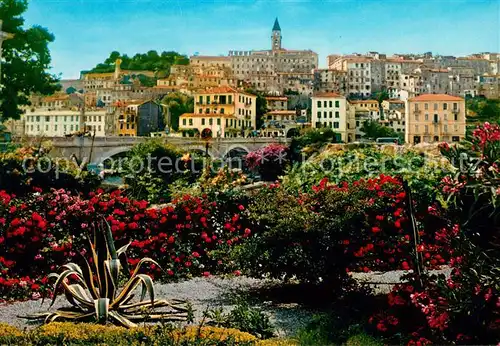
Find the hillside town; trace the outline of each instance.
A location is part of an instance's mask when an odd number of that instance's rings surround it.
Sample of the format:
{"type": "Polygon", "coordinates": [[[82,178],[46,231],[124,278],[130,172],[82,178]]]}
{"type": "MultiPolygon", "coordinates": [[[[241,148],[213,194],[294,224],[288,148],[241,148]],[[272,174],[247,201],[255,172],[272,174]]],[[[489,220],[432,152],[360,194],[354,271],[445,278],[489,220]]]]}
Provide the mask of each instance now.
{"type": "Polygon", "coordinates": [[[346,55],[332,54],[327,57],[327,68],[319,68],[318,54],[310,49],[299,50],[285,48],[279,22],[277,17],[272,27],[269,48],[248,51],[232,50],[225,56],[192,55],[188,64],[173,64],[167,76],[159,76],[155,71],[123,69],[120,57],[114,61],[114,72],[82,72],[79,80],[60,80],[61,90],[50,96],[31,96],[31,106],[26,106],[20,120],[8,120],[5,124],[14,137],[34,136],[57,137],[86,133],[97,137],[120,136],[198,136],[214,138],[241,137],[291,137],[303,128],[331,128],[337,135],[337,141],[346,143],[364,140],[363,123],[373,121],[389,129],[407,143],[457,142],[464,138],[466,131],[466,113],[465,98],[482,97],[489,99],[500,99],[500,53],[480,53],[462,57],[446,56],[435,56],[430,52],[419,54],[395,54],[391,56],[378,52],[356,53],[346,55]],[[192,109],[182,114],[172,114],[169,105],[162,101],[169,94],[181,94],[194,99],[192,109]],[[264,107],[257,108],[258,98],[265,99],[264,107]],[[157,84],[143,85],[144,78],[157,84]]]}

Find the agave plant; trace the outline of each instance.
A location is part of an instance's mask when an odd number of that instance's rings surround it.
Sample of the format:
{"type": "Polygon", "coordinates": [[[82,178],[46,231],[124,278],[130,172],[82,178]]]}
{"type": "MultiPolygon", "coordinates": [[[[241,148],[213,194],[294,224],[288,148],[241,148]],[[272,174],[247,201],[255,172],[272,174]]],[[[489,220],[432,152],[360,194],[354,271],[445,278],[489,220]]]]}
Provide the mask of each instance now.
{"type": "Polygon", "coordinates": [[[103,323],[110,321],[128,328],[136,327],[136,322],[147,321],[177,321],[187,320],[191,311],[189,307],[184,301],[178,300],[167,301],[155,299],[155,292],[152,279],[148,275],[139,273],[141,268],[147,264],[154,264],[159,266],[157,262],[150,258],[144,258],[139,261],[131,275],[130,273],[126,251],[130,243],[116,250],[111,230],[108,224],[104,221],[98,229],[94,227],[93,242],[89,240],[92,257],[91,266],[87,260],[83,257],[84,265],[80,266],[74,263],[69,263],[62,266],[64,270],[61,274],[51,273],[48,278],[56,278],[54,289],[54,295],[50,307],[54,304],[56,297],[56,291],[61,285],[71,307],[63,308],[52,312],[50,311],[22,317],[29,319],[45,319],[45,323],[60,320],[81,321],[95,318],[98,322],[103,323]],[[122,269],[125,275],[129,278],[121,290],[118,288],[119,274],[122,269]],[[140,301],[132,302],[139,285],[143,286],[140,301]],[[163,308],[163,311],[153,312],[155,308],[163,308]]]}

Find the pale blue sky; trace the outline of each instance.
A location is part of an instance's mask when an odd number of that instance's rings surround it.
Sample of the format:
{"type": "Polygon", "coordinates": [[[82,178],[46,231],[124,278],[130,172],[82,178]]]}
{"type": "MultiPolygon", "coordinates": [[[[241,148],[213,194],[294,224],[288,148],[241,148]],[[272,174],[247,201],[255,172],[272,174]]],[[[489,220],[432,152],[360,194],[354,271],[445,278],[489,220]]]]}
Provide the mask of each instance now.
{"type": "Polygon", "coordinates": [[[476,52],[489,51],[500,51],[500,0],[406,0],[402,1],[346,0],[178,0],[31,0],[25,17],[27,25],[38,24],[47,27],[55,36],[55,42],[51,46],[54,73],[62,73],[62,78],[78,78],[80,70],[88,69],[103,61],[113,49],[131,55],[153,49],[160,51],[172,50],[189,55],[198,52],[203,55],[214,55],[227,54],[229,50],[269,49],[271,30],[275,17],[279,17],[283,38],[283,47],[293,49],[312,49],[319,54],[320,66],[326,66],[327,54],[378,51],[386,54],[430,51],[445,55],[465,55],[476,52]]]}

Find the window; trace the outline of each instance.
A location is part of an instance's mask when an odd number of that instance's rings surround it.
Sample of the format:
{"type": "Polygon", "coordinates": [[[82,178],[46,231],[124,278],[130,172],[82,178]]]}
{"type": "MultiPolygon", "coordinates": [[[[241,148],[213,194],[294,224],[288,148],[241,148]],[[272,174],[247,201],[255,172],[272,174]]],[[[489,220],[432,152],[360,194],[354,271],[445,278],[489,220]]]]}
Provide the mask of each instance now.
{"type": "Polygon", "coordinates": [[[333,116],[333,112],[331,111],[329,111],[329,118],[332,118],[333,116]]]}
{"type": "Polygon", "coordinates": [[[453,103],[453,110],[458,110],[458,103],[453,103]]]}
{"type": "Polygon", "coordinates": [[[79,129],[79,125],[75,125],[75,130],[78,131],[79,129]]]}
{"type": "Polygon", "coordinates": [[[189,125],[192,126],[193,124],[193,119],[189,119],[189,125]]]}
{"type": "MultiPolygon", "coordinates": [[[[101,125],[98,125],[98,131],[101,131],[101,125]]],[[[71,125],[71,127],[72,127],[72,126],[71,125]]]]}
{"type": "Polygon", "coordinates": [[[415,116],[415,121],[419,121],[419,115],[417,114],[413,115],[415,116]]]}
{"type": "Polygon", "coordinates": [[[98,116],[98,121],[101,122],[102,120],[102,116],[98,116]]]}
{"type": "Polygon", "coordinates": [[[322,118],[321,117],[321,111],[318,111],[317,114],[318,119],[322,118]]]}
{"type": "Polygon", "coordinates": [[[45,122],[50,122],[50,117],[49,116],[45,116],[45,122]]]}
{"type": "Polygon", "coordinates": [[[67,116],[64,116],[64,120],[62,121],[66,122],[67,120],[67,116]]]}
{"type": "Polygon", "coordinates": [[[64,132],[68,131],[67,130],[67,125],[64,125],[64,132]]]}
{"type": "Polygon", "coordinates": [[[210,113],[210,109],[208,108],[206,108],[205,111],[206,114],[209,114],[210,113]]]}
{"type": "Polygon", "coordinates": [[[186,123],[186,119],[182,119],[182,123],[185,127],[186,123]]]}
{"type": "Polygon", "coordinates": [[[220,114],[224,114],[224,108],[221,108],[220,110],[220,114]]]}
{"type": "Polygon", "coordinates": [[[209,120],[209,125],[213,125],[213,120],[211,117],[209,120]]]}
{"type": "Polygon", "coordinates": [[[327,113],[328,112],[324,111],[323,115],[326,120],[327,117],[327,113]]]}
{"type": "Polygon", "coordinates": [[[54,124],[54,130],[57,131],[58,127],[57,123],[55,126],[54,124]]]}
{"type": "Polygon", "coordinates": [[[219,118],[217,118],[217,125],[221,125],[221,119],[219,118]]]}
{"type": "Polygon", "coordinates": [[[427,110],[428,110],[429,107],[427,106],[429,106],[428,103],[425,103],[424,105],[424,109],[427,110]]]}
{"type": "Polygon", "coordinates": [[[444,131],[445,133],[448,132],[448,126],[446,125],[444,125],[444,131]]]}
{"type": "Polygon", "coordinates": [[[418,132],[419,130],[419,126],[417,125],[415,125],[415,132],[418,132]]]}
{"type": "Polygon", "coordinates": [[[425,120],[428,121],[429,119],[429,115],[427,112],[425,115],[425,120]]]}
{"type": "Polygon", "coordinates": [[[339,113],[337,110],[335,113],[335,118],[339,118],[339,113]]]}
{"type": "Polygon", "coordinates": [[[425,125],[424,129],[426,129],[424,131],[426,134],[429,133],[428,125],[425,125]]]}
{"type": "Polygon", "coordinates": [[[434,110],[438,110],[438,104],[436,103],[434,103],[433,108],[434,110]]]}
{"type": "Polygon", "coordinates": [[[229,95],[228,98],[228,103],[231,104],[232,104],[232,95],[229,95]]]}
{"type": "Polygon", "coordinates": [[[228,119],[226,119],[225,124],[226,127],[230,126],[228,124],[228,119]]]}
{"type": "Polygon", "coordinates": [[[49,125],[45,125],[45,131],[49,131],[49,125]]]}
{"type": "Polygon", "coordinates": [[[460,140],[459,136],[452,136],[452,141],[455,142],[459,142],[460,140]]]}
{"type": "Polygon", "coordinates": [[[454,115],[454,120],[457,121],[458,121],[458,115],[456,112],[454,115]]]}
{"type": "Polygon", "coordinates": [[[447,110],[448,108],[448,104],[447,103],[443,103],[443,110],[447,110]]]}
{"type": "Polygon", "coordinates": [[[203,96],[199,96],[199,104],[203,104],[203,96]]]}
{"type": "Polygon", "coordinates": [[[320,108],[321,108],[321,101],[317,101],[317,107],[320,108]]]}
{"type": "Polygon", "coordinates": [[[340,101],[335,101],[335,107],[338,108],[340,107],[340,101]]]}
{"type": "Polygon", "coordinates": [[[333,128],[338,129],[339,127],[339,122],[334,122],[333,124],[333,128]]]}
{"type": "Polygon", "coordinates": [[[447,114],[444,114],[444,120],[447,121],[448,119],[447,114]]]}
{"type": "Polygon", "coordinates": [[[327,101],[324,101],[323,104],[323,105],[326,109],[327,105],[327,101]]]}
{"type": "MultiPolygon", "coordinates": [[[[74,125],[70,125],[70,131],[73,131],[74,129],[74,125]]],[[[55,130],[57,130],[57,125],[55,125],[55,130]]]]}
{"type": "Polygon", "coordinates": [[[205,125],[205,118],[202,118],[201,121],[201,125],[205,125]]]}
{"type": "Polygon", "coordinates": [[[419,109],[418,104],[414,104],[414,111],[418,111],[419,109]]]}
{"type": "Polygon", "coordinates": [[[206,97],[206,104],[210,104],[210,97],[208,94],[206,97]]]}

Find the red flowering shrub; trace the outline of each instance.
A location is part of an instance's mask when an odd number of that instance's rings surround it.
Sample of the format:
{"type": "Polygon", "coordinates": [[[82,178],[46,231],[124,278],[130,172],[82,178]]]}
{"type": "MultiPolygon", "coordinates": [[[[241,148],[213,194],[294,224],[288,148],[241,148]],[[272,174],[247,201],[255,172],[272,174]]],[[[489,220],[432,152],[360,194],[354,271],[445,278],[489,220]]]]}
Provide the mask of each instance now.
{"type": "MultiPolygon", "coordinates": [[[[257,235],[241,245],[237,254],[240,258],[241,265],[254,274],[270,273],[275,277],[296,277],[303,280],[315,282],[329,280],[340,283],[339,278],[345,276],[347,270],[363,271],[404,269],[408,270],[413,268],[414,249],[413,234],[410,228],[406,205],[406,196],[400,180],[383,175],[374,179],[356,181],[351,184],[344,183],[339,185],[329,184],[325,178],[309,192],[294,194],[276,185],[263,190],[257,195],[249,206],[250,216],[256,224],[253,228],[257,235]]],[[[419,238],[425,239],[426,245],[418,249],[423,255],[425,266],[436,267],[446,263],[448,256],[442,243],[436,240],[435,234],[449,227],[437,217],[437,209],[417,214],[419,238]]]]}
{"type": "Polygon", "coordinates": [[[262,180],[267,181],[272,181],[277,180],[278,176],[283,175],[286,166],[290,160],[288,147],[280,144],[273,143],[250,153],[246,155],[245,160],[246,166],[251,170],[257,171],[261,176],[262,180]]]}
{"type": "MultiPolygon", "coordinates": [[[[396,286],[388,296],[388,313],[399,318],[401,327],[395,330],[376,328],[380,324],[385,324],[379,315],[370,320],[375,331],[389,338],[401,335],[412,335],[409,344],[426,344],[432,342],[442,344],[497,344],[500,340],[500,253],[499,192],[500,126],[486,123],[474,131],[470,142],[451,147],[447,144],[441,145],[441,152],[456,168],[456,173],[445,177],[442,182],[443,193],[449,202],[446,216],[462,225],[436,233],[435,237],[441,242],[447,243],[451,258],[449,262],[452,270],[450,277],[422,275],[410,277],[408,283],[396,286]]],[[[421,246],[428,245],[424,241],[421,246]]]]}
{"type": "Polygon", "coordinates": [[[32,193],[21,199],[0,191],[0,268],[2,276],[0,282],[0,297],[11,298],[29,297],[33,291],[29,289],[14,291],[11,286],[20,286],[19,278],[29,276],[28,286],[23,284],[23,289],[35,283],[41,286],[36,289],[43,292],[48,288],[41,280],[49,273],[70,260],[78,262],[79,255],[86,255],[85,251],[87,232],[94,222],[101,216],[107,219],[119,246],[131,242],[129,263],[136,264],[143,256],[151,257],[159,263],[163,270],[156,268],[156,275],[166,279],[175,279],[205,273],[215,273],[225,270],[233,270],[227,260],[227,249],[252,233],[245,225],[245,206],[237,204],[219,204],[204,197],[185,196],[170,205],[160,208],[148,208],[148,202],[131,200],[117,191],[107,195],[100,191],[90,194],[88,199],[72,195],[63,190],[55,190],[48,194],[32,193]]]}

